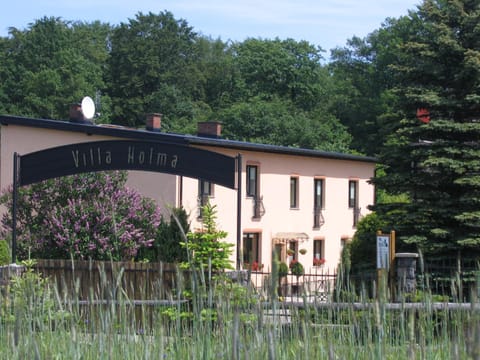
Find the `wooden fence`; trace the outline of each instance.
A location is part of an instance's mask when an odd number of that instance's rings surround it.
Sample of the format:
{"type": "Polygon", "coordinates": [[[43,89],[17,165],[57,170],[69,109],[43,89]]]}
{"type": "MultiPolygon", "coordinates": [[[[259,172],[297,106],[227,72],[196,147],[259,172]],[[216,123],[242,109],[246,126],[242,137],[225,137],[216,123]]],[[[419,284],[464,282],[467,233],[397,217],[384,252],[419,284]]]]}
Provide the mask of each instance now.
{"type": "MultiPolygon", "coordinates": [[[[67,294],[70,298],[80,300],[115,300],[121,292],[130,300],[141,300],[178,299],[177,290],[186,288],[190,273],[186,271],[179,271],[175,265],[163,263],[149,263],[65,260],[38,260],[33,269],[52,280],[58,287],[60,294],[67,294]]],[[[333,290],[336,277],[334,273],[317,272],[319,273],[308,273],[300,277],[289,275],[280,281],[279,294],[290,297],[306,295],[310,297],[317,297],[325,302],[333,290]]],[[[261,272],[251,272],[249,276],[249,281],[256,289],[259,294],[268,296],[268,290],[271,273],[261,272]]]]}
{"type": "Polygon", "coordinates": [[[134,300],[171,299],[175,294],[178,282],[186,274],[178,272],[176,266],[171,264],[157,263],[115,262],[102,261],[38,260],[33,269],[55,282],[61,294],[67,293],[72,299],[85,300],[99,299],[104,300],[115,300],[121,292],[128,298],[134,300]]]}

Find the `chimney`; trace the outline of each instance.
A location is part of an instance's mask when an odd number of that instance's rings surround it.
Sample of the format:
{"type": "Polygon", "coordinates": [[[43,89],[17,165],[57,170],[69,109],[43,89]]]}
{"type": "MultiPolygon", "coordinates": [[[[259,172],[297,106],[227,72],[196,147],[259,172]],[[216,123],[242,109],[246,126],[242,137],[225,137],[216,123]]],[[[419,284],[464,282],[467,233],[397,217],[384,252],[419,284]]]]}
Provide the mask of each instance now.
{"type": "Polygon", "coordinates": [[[75,104],[71,104],[69,110],[69,119],[71,122],[75,122],[80,123],[84,122],[84,116],[82,112],[81,105],[80,103],[73,103],[75,104]]]}
{"type": "Polygon", "coordinates": [[[157,131],[157,132],[161,131],[161,120],[162,114],[158,113],[150,113],[152,114],[147,114],[146,119],[146,129],[150,131],[157,131]]]}
{"type": "Polygon", "coordinates": [[[209,121],[205,122],[200,122],[196,125],[198,126],[197,133],[198,136],[208,137],[219,138],[221,137],[222,124],[220,122],[216,121],[209,121]]]}
{"type": "Polygon", "coordinates": [[[69,112],[69,121],[73,123],[86,124],[93,124],[93,122],[85,117],[85,116],[82,110],[82,106],[81,103],[74,103],[70,105],[69,112]]]}

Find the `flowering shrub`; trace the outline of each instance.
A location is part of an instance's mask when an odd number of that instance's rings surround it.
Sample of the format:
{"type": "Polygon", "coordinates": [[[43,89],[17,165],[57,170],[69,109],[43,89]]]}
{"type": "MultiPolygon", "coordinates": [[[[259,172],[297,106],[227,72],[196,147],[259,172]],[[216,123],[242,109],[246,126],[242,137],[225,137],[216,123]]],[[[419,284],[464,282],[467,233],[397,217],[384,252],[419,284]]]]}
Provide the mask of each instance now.
{"type": "MultiPolygon", "coordinates": [[[[143,197],[136,191],[125,187],[126,172],[102,172],[82,174],[48,180],[19,189],[17,219],[17,228],[18,258],[26,259],[30,250],[32,258],[63,258],[107,260],[129,260],[136,257],[139,249],[150,247],[155,237],[157,228],[160,222],[160,212],[153,200],[143,197]]],[[[6,213],[2,219],[2,231],[4,236],[11,231],[11,213],[6,213]]],[[[2,195],[2,203],[11,208],[11,192],[2,195]]]]}
{"type": "Polygon", "coordinates": [[[318,266],[322,265],[327,261],[323,258],[319,258],[321,259],[315,258],[313,260],[313,264],[314,266],[318,266]]]}

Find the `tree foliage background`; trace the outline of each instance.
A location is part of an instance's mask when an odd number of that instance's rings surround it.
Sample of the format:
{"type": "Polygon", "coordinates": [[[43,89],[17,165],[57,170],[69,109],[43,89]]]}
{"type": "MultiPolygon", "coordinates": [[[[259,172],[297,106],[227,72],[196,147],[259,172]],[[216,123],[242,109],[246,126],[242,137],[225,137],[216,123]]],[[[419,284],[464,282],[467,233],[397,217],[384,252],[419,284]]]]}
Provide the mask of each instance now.
{"type": "Polygon", "coordinates": [[[247,39],[242,42],[228,42],[203,36],[183,19],[178,19],[170,12],[138,14],[124,23],[113,26],[99,22],[87,23],[51,18],[39,19],[23,30],[11,28],[8,36],[0,38],[0,113],[56,119],[67,119],[68,105],[88,95],[96,99],[101,108],[97,121],[136,127],[143,126],[146,112],[163,112],[162,129],[170,132],[195,133],[197,121],[218,120],[224,124],[224,136],[230,139],[378,156],[381,168],[373,182],[382,194],[374,208],[385,227],[396,230],[399,241],[432,252],[457,252],[470,253],[477,250],[480,242],[480,150],[479,146],[480,68],[480,5],[478,0],[424,0],[406,16],[385,19],[384,23],[364,38],[354,36],[343,46],[332,50],[328,63],[320,46],[291,39],[247,39]],[[416,117],[417,109],[428,109],[431,121],[423,124],[416,117]]]}

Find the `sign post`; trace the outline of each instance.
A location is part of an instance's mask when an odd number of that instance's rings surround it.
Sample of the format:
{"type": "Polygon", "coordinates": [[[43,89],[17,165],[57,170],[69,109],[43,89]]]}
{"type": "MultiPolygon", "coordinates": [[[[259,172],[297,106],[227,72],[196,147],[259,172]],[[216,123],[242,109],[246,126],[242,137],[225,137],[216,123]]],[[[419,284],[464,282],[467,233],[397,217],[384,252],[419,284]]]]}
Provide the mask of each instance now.
{"type": "Polygon", "coordinates": [[[395,232],[393,231],[389,234],[383,234],[378,230],[376,238],[377,271],[378,291],[380,295],[385,293],[385,291],[387,288],[387,275],[393,273],[391,268],[395,255],[395,232]]]}
{"type": "Polygon", "coordinates": [[[389,270],[390,266],[390,235],[380,234],[377,233],[376,241],[377,265],[377,269],[382,269],[389,270]]]}

